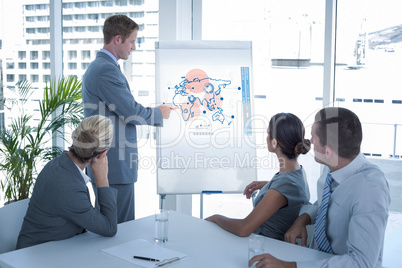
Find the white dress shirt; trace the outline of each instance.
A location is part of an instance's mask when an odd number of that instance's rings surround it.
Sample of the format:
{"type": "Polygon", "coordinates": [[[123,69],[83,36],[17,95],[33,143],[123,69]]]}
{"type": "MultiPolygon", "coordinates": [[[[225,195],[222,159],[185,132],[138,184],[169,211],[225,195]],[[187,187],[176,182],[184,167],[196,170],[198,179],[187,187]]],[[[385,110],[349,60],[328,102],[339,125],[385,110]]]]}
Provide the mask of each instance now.
{"type": "MultiPolygon", "coordinates": [[[[382,261],[382,255],[385,231],[388,217],[388,209],[390,202],[389,187],[384,174],[379,167],[369,162],[363,154],[359,154],[353,161],[343,168],[331,173],[334,180],[331,189],[331,195],[327,215],[327,235],[335,256],[330,258],[313,262],[297,262],[297,268],[309,267],[381,267],[382,261]]],[[[313,225],[321,202],[325,179],[329,171],[331,171],[326,166],[317,183],[318,201],[306,212],[310,215],[313,225]]],[[[310,247],[317,249],[314,239],[313,239],[310,247]]]]}
{"type": "Polygon", "coordinates": [[[89,191],[90,199],[92,206],[95,207],[95,195],[93,187],[91,181],[90,177],[83,172],[79,166],[74,163],[77,167],[80,172],[87,187],[89,191]]]}
{"type": "Polygon", "coordinates": [[[112,53],[107,50],[102,48],[102,49],[99,51],[104,53],[106,54],[112,58],[118,67],[119,65],[119,64],[116,58],[112,53]]]}

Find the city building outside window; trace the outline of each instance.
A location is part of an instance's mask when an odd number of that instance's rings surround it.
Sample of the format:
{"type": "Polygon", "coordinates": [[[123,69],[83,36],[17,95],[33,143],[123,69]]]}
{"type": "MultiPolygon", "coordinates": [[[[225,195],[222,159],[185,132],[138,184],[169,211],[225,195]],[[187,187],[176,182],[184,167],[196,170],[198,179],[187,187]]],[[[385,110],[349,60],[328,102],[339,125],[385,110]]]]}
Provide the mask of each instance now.
{"type": "Polygon", "coordinates": [[[13,74],[7,74],[7,78],[6,76],[7,82],[14,82],[15,80],[15,75],[13,74]]]}
{"type": "Polygon", "coordinates": [[[38,51],[31,51],[30,54],[30,59],[33,60],[37,60],[38,58],[38,51]]]}

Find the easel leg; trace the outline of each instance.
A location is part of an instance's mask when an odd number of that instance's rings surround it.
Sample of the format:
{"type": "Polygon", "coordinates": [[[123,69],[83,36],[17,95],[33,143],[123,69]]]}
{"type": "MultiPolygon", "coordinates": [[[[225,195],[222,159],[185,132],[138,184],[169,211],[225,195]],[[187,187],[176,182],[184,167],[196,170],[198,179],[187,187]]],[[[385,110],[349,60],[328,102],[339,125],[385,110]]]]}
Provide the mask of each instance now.
{"type": "Polygon", "coordinates": [[[203,195],[201,192],[200,197],[200,219],[203,219],[203,195]]]}
{"type": "Polygon", "coordinates": [[[166,196],[166,194],[161,194],[160,197],[160,201],[159,208],[162,209],[164,208],[164,203],[166,196]]]}

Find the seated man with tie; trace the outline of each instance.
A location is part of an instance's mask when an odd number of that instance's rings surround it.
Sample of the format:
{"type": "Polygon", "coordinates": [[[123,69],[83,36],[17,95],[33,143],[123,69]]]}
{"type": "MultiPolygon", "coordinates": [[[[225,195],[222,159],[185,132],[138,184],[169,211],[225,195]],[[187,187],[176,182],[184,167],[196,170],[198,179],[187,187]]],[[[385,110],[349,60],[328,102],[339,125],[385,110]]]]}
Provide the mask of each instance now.
{"type": "Polygon", "coordinates": [[[18,238],[17,249],[23,248],[46,242],[69,238],[86,230],[105,236],[114,236],[117,231],[117,190],[109,186],[108,177],[108,159],[106,155],[111,145],[113,137],[113,124],[109,118],[99,115],[85,118],[72,133],[72,146],[65,152],[45,165],[37,178],[27,212],[18,238]],[[91,162],[91,167],[98,189],[98,200],[99,210],[91,205],[89,190],[85,184],[91,181],[83,171],[91,162]]]}
{"type": "Polygon", "coordinates": [[[314,146],[315,160],[325,166],[324,170],[317,183],[318,200],[307,212],[299,216],[285,235],[285,241],[296,244],[296,238],[302,238],[302,245],[306,246],[307,236],[306,225],[315,223],[314,237],[310,247],[335,255],[330,258],[312,262],[285,262],[277,259],[269,254],[258,255],[251,259],[249,263],[259,262],[259,267],[330,267],[381,267],[384,237],[388,216],[388,209],[390,202],[389,187],[383,172],[375,165],[369,162],[360,151],[360,147],[362,140],[362,130],[360,121],[354,113],[344,108],[333,107],[320,110],[316,115],[312,130],[311,142],[314,146]]]}

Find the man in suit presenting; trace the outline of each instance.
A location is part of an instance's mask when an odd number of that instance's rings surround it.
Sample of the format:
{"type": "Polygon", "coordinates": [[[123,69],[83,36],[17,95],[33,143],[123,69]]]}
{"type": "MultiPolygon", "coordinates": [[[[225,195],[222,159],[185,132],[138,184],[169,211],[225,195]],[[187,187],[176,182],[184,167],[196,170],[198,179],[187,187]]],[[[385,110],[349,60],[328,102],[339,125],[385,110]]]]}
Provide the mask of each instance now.
{"type": "MultiPolygon", "coordinates": [[[[118,60],[122,59],[127,60],[131,52],[136,49],[135,43],[139,28],[138,24],[125,15],[115,15],[106,19],[103,27],[104,41],[103,49],[98,52],[95,60],[91,63],[83,77],[82,92],[82,97],[84,105],[84,116],[103,115],[111,119],[114,125],[114,139],[108,154],[109,180],[110,186],[118,190],[117,208],[118,212],[118,223],[134,220],[134,184],[137,180],[138,158],[136,125],[144,125],[163,126],[163,118],[167,119],[170,115],[170,106],[163,105],[153,108],[143,106],[136,101],[131,93],[128,82],[120,69],[118,60]]],[[[88,168],[88,174],[94,183],[92,171],[88,168]]]]}

